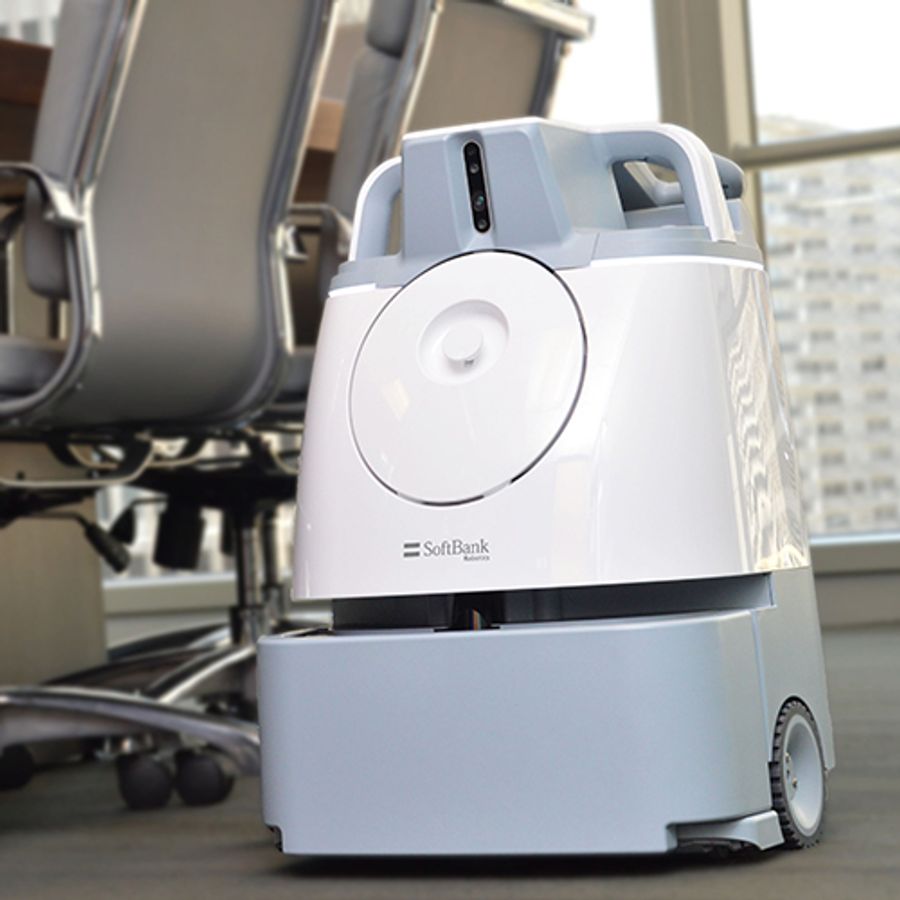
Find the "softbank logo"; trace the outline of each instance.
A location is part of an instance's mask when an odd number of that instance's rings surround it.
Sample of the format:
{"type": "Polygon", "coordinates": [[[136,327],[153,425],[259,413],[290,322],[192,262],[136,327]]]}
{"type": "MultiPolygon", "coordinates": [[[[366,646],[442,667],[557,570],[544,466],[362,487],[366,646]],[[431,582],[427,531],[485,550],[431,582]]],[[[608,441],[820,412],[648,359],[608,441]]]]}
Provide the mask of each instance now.
{"type": "Polygon", "coordinates": [[[465,541],[457,538],[438,541],[407,541],[403,543],[403,558],[438,558],[455,557],[464,562],[482,562],[490,560],[490,549],[488,541],[482,538],[472,541],[465,541]]]}

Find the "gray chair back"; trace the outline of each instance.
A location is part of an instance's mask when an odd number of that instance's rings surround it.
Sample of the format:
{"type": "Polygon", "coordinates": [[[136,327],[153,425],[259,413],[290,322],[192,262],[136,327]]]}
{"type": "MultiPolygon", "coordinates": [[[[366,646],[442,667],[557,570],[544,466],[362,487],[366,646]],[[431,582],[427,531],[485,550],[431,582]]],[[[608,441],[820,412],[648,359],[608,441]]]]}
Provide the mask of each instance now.
{"type": "Polygon", "coordinates": [[[0,401],[0,413],[52,427],[147,426],[176,431],[249,418],[272,398],[284,373],[290,344],[290,313],[281,255],[282,225],[292,194],[315,99],[330,25],[332,0],[268,0],[263,4],[237,0],[69,0],[63,8],[35,140],[33,162],[69,192],[83,218],[80,226],[63,231],[42,219],[36,194],[29,197],[24,234],[28,280],[43,295],[68,301],[68,350],[50,382],[33,395],[0,401]]]}
{"type": "Polygon", "coordinates": [[[355,60],[345,102],[341,135],[332,166],[326,202],[350,220],[353,215],[357,194],[369,172],[394,151],[392,130],[397,119],[402,117],[414,74],[405,63],[414,52],[414,45],[422,45],[432,25],[433,5],[429,0],[372,0],[367,20],[364,46],[355,60]]]}
{"type": "MultiPolygon", "coordinates": [[[[365,44],[354,64],[344,111],[340,141],[334,159],[326,202],[348,219],[352,219],[357,195],[366,177],[381,162],[398,153],[403,135],[409,131],[494,119],[546,114],[567,36],[537,17],[526,14],[519,2],[514,9],[494,0],[372,0],[366,26],[365,44]]],[[[326,221],[320,246],[315,286],[319,301],[323,302],[339,261],[335,241],[326,221]]],[[[306,305],[295,310],[304,337],[315,333],[318,306],[306,305]]],[[[537,6],[566,7],[564,0],[538,0],[537,6]]]]}
{"type": "MultiPolygon", "coordinates": [[[[487,0],[372,0],[366,27],[366,43],[355,62],[345,106],[341,137],[334,162],[326,201],[348,218],[352,217],[357,194],[369,172],[386,159],[396,154],[405,132],[486,120],[546,114],[566,36],[518,9],[487,0]]],[[[537,5],[564,6],[559,0],[539,0],[537,5]]]]}
{"type": "MultiPolygon", "coordinates": [[[[406,131],[415,131],[531,115],[546,116],[566,39],[564,35],[521,10],[488,0],[446,0],[428,55],[426,66],[409,114],[406,131]]],[[[532,6],[564,6],[557,0],[540,0],[532,6]]]]}

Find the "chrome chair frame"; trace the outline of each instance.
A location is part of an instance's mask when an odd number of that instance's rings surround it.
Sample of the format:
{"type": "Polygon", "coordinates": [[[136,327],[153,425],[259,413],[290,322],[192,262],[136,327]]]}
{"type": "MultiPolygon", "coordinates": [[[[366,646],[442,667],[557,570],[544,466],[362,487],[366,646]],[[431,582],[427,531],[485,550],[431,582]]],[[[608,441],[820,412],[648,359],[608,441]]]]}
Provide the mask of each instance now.
{"type": "MultiPolygon", "coordinates": [[[[413,10],[404,47],[385,114],[378,132],[367,151],[368,167],[373,168],[396,153],[415,110],[420,88],[442,15],[450,2],[493,5],[508,10],[513,16],[547,32],[543,59],[537,75],[529,114],[544,114],[555,81],[561,49],[568,41],[585,39],[591,35],[594,17],[561,0],[418,0],[413,10]]],[[[213,626],[201,637],[193,628],[171,633],[150,648],[143,638],[120,648],[117,658],[105,666],[72,676],[72,680],[87,678],[99,684],[140,683],[141,676],[151,681],[168,664],[181,665],[188,644],[196,651],[214,650],[228,645],[230,628],[213,626]]],[[[282,239],[282,258],[288,263],[305,263],[309,261],[303,242],[304,235],[322,233],[326,223],[336,242],[337,257],[345,258],[350,243],[352,224],[340,211],[326,203],[299,203],[291,206],[282,239]]],[[[266,611],[270,628],[301,627],[306,624],[303,614],[291,609],[281,585],[280,595],[262,602],[258,591],[248,590],[248,607],[266,611]]],[[[263,420],[302,416],[302,407],[276,399],[263,416],[263,420]]],[[[265,580],[271,587],[277,580],[277,573],[267,572],[265,580]]],[[[252,534],[244,533],[245,547],[256,541],[252,534]]],[[[312,355],[313,347],[294,350],[312,355]]],[[[263,535],[262,548],[264,558],[267,540],[263,535]]]]}
{"type": "MultiPolygon", "coordinates": [[[[128,695],[91,687],[64,685],[0,688],[0,752],[12,745],[70,738],[104,738],[136,734],[206,743],[229,755],[242,772],[256,771],[259,745],[254,725],[182,707],[184,701],[237,690],[249,699],[254,693],[244,665],[254,654],[250,640],[193,658],[145,689],[144,696],[128,695]]],[[[65,244],[66,266],[75,283],[70,293],[70,331],[65,353],[54,375],[38,389],[23,396],[0,398],[0,413],[6,438],[29,440],[66,436],[70,426],[53,422],[53,409],[76,387],[89,360],[93,343],[103,331],[103,305],[99,290],[93,220],[95,189],[118,112],[149,0],[120,0],[112,61],[81,114],[77,172],[71,189],[30,163],[0,163],[0,177],[26,177],[36,186],[50,224],[73,237],[65,244]]],[[[309,0],[318,31],[307,38],[308,48],[301,57],[307,76],[294,79],[277,138],[277,148],[270,166],[262,220],[258,227],[260,248],[268,262],[259,273],[272,297],[270,326],[285,350],[259,362],[267,368],[253,396],[239,408],[222,411],[206,422],[98,423],[98,429],[80,423],[70,430],[76,441],[122,440],[131,445],[136,434],[146,453],[139,459],[127,454],[127,465],[104,476],[102,468],[68,480],[0,479],[0,490],[53,491],[54,497],[70,489],[74,498],[108,480],[133,482],[157,461],[152,445],[155,436],[214,435],[243,424],[259,414],[275,398],[286,367],[290,314],[283,264],[288,226],[286,214],[298,175],[333,26],[333,0],[309,0]]]]}
{"type": "MultiPolygon", "coordinates": [[[[271,596],[262,598],[257,571],[255,535],[247,530],[238,559],[238,578],[247,593],[245,608],[257,617],[246,630],[213,628],[201,636],[192,628],[162,649],[122,655],[110,664],[64,678],[59,684],[39,689],[23,688],[0,694],[0,730],[4,727],[3,707],[16,710],[16,734],[21,741],[28,738],[30,721],[35,733],[47,734],[47,715],[51,710],[56,736],[65,735],[67,721],[82,735],[104,736],[143,733],[149,728],[160,732],[173,731],[212,744],[236,759],[243,753],[241,769],[252,772],[245,727],[237,725],[237,738],[220,719],[214,729],[205,714],[170,714],[171,705],[197,696],[252,695],[255,632],[267,629],[272,619],[284,611],[283,597],[271,595],[274,573],[264,573],[271,596]],[[140,687],[144,695],[133,708],[102,688],[77,686],[79,680],[88,684],[140,687]],[[75,711],[67,720],[66,708],[75,711]],[[84,720],[91,711],[90,726],[84,720]]],[[[413,114],[424,72],[446,0],[417,2],[389,106],[378,134],[368,151],[370,169],[396,152],[413,114]]],[[[548,0],[488,0],[550,31],[530,113],[542,113],[553,84],[560,46],[567,40],[587,37],[593,18],[565,4],[548,0]]],[[[294,204],[288,217],[274,225],[273,284],[284,286],[283,263],[303,260],[302,235],[329,223],[337,237],[339,253],[349,246],[350,224],[342,214],[326,204],[294,204]]],[[[86,216],[76,208],[76,214],[63,220],[81,229],[91,213],[88,207],[86,216]]],[[[269,413],[281,409],[273,392],[267,402],[269,413]]],[[[65,196],[59,202],[64,214],[68,209],[65,196]]],[[[0,745],[11,742],[0,732],[0,745]]],[[[95,322],[87,311],[85,322],[95,322]]],[[[147,649],[138,641],[136,649],[147,649]]]]}

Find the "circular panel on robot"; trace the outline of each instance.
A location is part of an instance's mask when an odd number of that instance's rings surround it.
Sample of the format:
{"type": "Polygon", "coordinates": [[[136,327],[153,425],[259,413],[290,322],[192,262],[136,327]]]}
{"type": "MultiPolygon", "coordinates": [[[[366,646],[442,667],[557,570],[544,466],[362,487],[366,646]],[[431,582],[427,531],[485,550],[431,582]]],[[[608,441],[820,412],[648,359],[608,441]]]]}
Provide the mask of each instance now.
{"type": "Polygon", "coordinates": [[[548,450],[564,426],[577,399],[583,375],[585,351],[584,333],[576,305],[566,286],[553,272],[527,257],[507,252],[485,252],[455,257],[423,273],[399,291],[376,318],[359,351],[351,383],[350,416],[357,447],[372,474],[388,488],[409,499],[432,504],[463,503],[493,493],[531,468],[548,450]]]}

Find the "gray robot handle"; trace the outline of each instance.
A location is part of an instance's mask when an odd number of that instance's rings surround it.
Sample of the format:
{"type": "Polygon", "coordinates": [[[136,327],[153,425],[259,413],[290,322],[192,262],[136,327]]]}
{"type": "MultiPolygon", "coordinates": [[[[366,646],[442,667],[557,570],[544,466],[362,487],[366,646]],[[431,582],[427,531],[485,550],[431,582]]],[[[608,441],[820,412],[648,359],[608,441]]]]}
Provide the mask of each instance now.
{"type": "Polygon", "coordinates": [[[361,188],[354,215],[354,226],[348,258],[352,260],[382,256],[388,253],[394,202],[402,188],[402,164],[399,156],[380,164],[368,177],[361,188]]]}
{"type": "Polygon", "coordinates": [[[656,127],[640,127],[630,130],[595,132],[595,138],[600,152],[605,153],[609,167],[617,163],[639,161],[663,165],[674,170],[680,183],[685,205],[691,224],[706,227],[712,241],[736,242],[734,230],[722,190],[722,186],[713,155],[701,140],[686,130],[672,125],[661,125],[656,127]]]}

